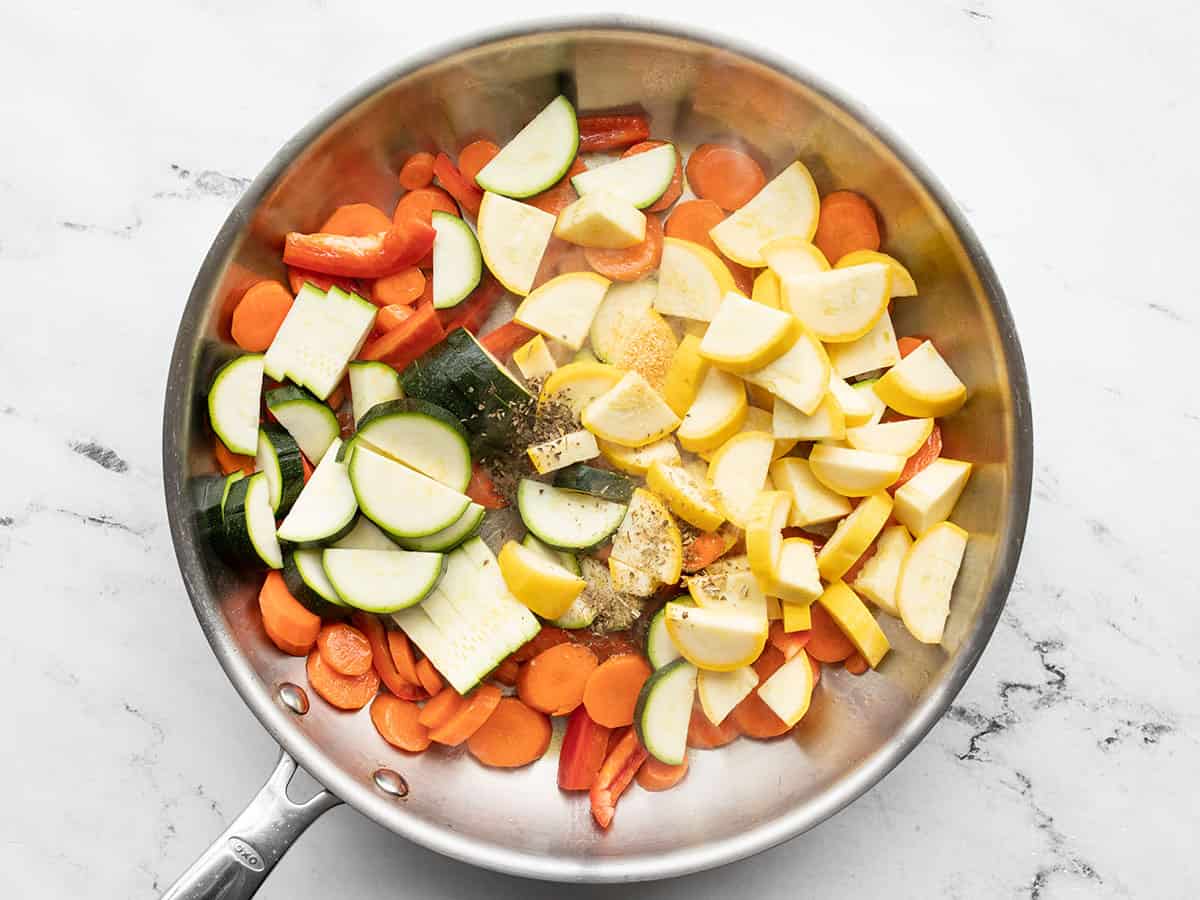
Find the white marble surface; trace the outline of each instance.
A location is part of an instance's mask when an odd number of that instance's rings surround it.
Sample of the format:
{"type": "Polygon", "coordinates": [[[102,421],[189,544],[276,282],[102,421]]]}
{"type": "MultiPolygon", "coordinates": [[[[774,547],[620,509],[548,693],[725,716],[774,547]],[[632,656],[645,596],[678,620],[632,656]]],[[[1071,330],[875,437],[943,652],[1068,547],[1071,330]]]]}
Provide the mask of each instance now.
{"type": "MultiPolygon", "coordinates": [[[[1192,557],[1200,540],[1194,467],[1200,445],[1200,404],[1190,373],[1200,332],[1194,269],[1200,184],[1196,159],[1199,14],[1193,4],[986,0],[788,4],[785,17],[760,4],[664,1],[624,6],[693,22],[790,53],[872,108],[937,171],[977,228],[1007,289],[1029,362],[1036,418],[1037,473],[1028,540],[1008,612],[950,717],[876,790],[816,831],[747,863],[635,891],[637,897],[793,896],[799,889],[831,897],[1193,897],[1200,869],[1196,775],[1200,767],[1200,626],[1192,557]]],[[[418,46],[451,38],[461,29],[565,10],[561,4],[401,4],[316,0],[94,3],[7,3],[0,15],[4,139],[0,141],[0,335],[0,591],[9,624],[0,646],[4,812],[0,816],[0,895],[13,898],[154,897],[238,811],[273,764],[276,750],[216,666],[188,607],[169,544],[161,490],[159,417],[170,341],[198,262],[238,193],[286,137],[334,98],[418,46]]],[[[320,820],[276,870],[262,897],[557,897],[565,890],[476,871],[405,844],[345,807],[320,820]]],[[[576,888],[577,897],[615,897],[620,889],[576,888]]]]}

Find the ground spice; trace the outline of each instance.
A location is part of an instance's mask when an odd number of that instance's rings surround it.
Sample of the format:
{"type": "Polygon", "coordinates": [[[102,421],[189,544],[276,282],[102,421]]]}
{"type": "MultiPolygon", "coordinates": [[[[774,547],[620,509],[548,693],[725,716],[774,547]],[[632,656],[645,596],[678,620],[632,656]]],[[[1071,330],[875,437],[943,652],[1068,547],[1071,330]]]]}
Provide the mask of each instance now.
{"type": "Polygon", "coordinates": [[[590,557],[584,557],[580,559],[581,573],[587,584],[582,595],[585,601],[597,614],[591,627],[594,632],[607,633],[628,629],[642,613],[644,603],[643,599],[617,591],[613,588],[607,565],[590,557]]]}

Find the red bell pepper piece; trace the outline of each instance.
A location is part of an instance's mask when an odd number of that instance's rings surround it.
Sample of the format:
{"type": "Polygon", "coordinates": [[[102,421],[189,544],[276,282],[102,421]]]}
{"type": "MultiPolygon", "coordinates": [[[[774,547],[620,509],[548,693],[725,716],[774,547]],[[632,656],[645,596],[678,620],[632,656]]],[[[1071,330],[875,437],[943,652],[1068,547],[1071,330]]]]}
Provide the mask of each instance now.
{"type": "Polygon", "coordinates": [[[649,755],[647,750],[641,745],[633,728],[629,727],[610,752],[599,771],[590,789],[591,810],[594,818],[601,828],[607,829],[615,814],[616,805],[620,796],[633,780],[639,768],[649,755]]]}
{"type": "Polygon", "coordinates": [[[283,260],[286,264],[330,275],[358,278],[381,278],[413,265],[429,251],[433,244],[435,232],[431,225],[415,219],[406,219],[386,231],[364,236],[347,236],[323,233],[305,234],[290,231],[286,236],[283,260]]]}
{"type": "Polygon", "coordinates": [[[626,148],[647,139],[650,132],[648,118],[643,115],[592,115],[578,117],[580,140],[578,152],[582,153],[607,151],[626,148]]]}
{"type": "Polygon", "coordinates": [[[372,652],[372,663],[380,679],[391,692],[400,699],[415,701],[426,699],[428,695],[423,688],[408,681],[399,672],[390,651],[384,626],[376,616],[359,611],[352,614],[351,621],[367,638],[372,652]]]}
{"type": "Polygon", "coordinates": [[[359,353],[359,360],[383,360],[399,371],[442,341],[446,335],[436,311],[430,303],[418,306],[411,316],[391,330],[367,343],[359,353]]]}
{"type": "Polygon", "coordinates": [[[505,292],[501,284],[488,274],[471,295],[454,307],[439,311],[444,329],[448,333],[458,328],[464,328],[476,335],[486,321],[495,305],[505,292]]]}
{"type": "Polygon", "coordinates": [[[444,153],[438,153],[434,163],[434,174],[441,185],[458,203],[461,208],[477,218],[484,191],[472,180],[468,180],[449,157],[444,153]]]}
{"type": "Polygon", "coordinates": [[[495,356],[502,359],[510,355],[519,347],[535,336],[536,332],[516,322],[509,322],[484,336],[481,340],[481,344],[495,356]]]}
{"type": "Polygon", "coordinates": [[[935,422],[932,430],[926,441],[906,462],[901,473],[893,484],[889,486],[888,490],[893,492],[908,481],[938,458],[942,451],[942,438],[939,425],[935,422]]]}
{"type": "Polygon", "coordinates": [[[584,707],[580,705],[570,715],[560,752],[558,775],[558,785],[561,790],[575,791],[590,790],[604,762],[609,738],[610,729],[595,722],[589,717],[584,707]]]}
{"type": "Polygon", "coordinates": [[[508,505],[502,496],[497,492],[493,481],[486,469],[477,462],[473,465],[470,481],[465,492],[472,501],[479,504],[487,509],[501,509],[508,505]]]}

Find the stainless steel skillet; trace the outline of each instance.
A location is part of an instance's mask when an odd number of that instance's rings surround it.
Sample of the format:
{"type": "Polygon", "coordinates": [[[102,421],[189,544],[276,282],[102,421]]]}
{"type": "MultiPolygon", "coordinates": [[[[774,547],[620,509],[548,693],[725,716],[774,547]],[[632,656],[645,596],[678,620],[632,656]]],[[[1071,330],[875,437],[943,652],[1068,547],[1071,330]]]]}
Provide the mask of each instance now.
{"type": "Polygon", "coordinates": [[[972,231],[927,170],[860,109],[793,64],[712,36],[618,18],[561,21],[481,36],[417,56],[343,98],[288,142],[253,183],[219,232],[200,270],[182,318],[172,358],[164,410],[164,476],[169,519],[181,573],[205,636],[237,691],[282,747],[281,764],[252,804],[165,896],[248,898],[294,839],[338,798],[404,838],[472,864],[518,875],[552,880],[610,882],[672,877],[744,858],[810,829],[864,793],[912,750],[949,706],[976,664],[1003,608],[1019,556],[1029,504],[1033,450],[1028,385],[1014,325],[996,276],[972,231]],[[793,736],[769,744],[743,740],[718,752],[696,753],[686,787],[663,794],[628,793],[610,834],[595,831],[585,803],[554,788],[555,751],[525,771],[496,773],[449,752],[408,757],[380,742],[366,715],[339,714],[315,698],[304,714],[288,684],[304,685],[303,661],[281,655],[264,637],[255,607],[257,583],[220,564],[197,534],[188,480],[214,469],[202,398],[214,369],[227,351],[230,308],[250,280],[283,275],[278,252],[286,231],[312,231],[336,204],[365,200],[389,209],[397,197],[395,163],[417,149],[456,149],[475,135],[509,136],[560,91],[589,111],[641,104],[653,117],[655,135],[688,144],[737,136],[754,148],[770,172],[798,157],[810,167],[821,191],[853,186],[870,196],[882,213],[886,248],[911,265],[922,297],[896,304],[898,330],[932,336],[971,389],[970,403],[944,426],[946,454],[976,462],[976,472],[954,518],[972,534],[943,648],[919,646],[893,622],[883,622],[895,649],[877,674],[863,679],[832,671],[821,681],[820,698],[793,736]],[[328,790],[302,806],[288,801],[284,788],[297,761],[328,790]]]}

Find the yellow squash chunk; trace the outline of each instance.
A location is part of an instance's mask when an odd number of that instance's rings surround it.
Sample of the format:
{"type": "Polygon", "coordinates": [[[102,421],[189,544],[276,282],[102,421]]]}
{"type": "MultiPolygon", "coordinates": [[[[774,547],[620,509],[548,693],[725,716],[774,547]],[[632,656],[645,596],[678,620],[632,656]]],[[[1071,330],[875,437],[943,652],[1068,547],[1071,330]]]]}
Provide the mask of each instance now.
{"type": "Polygon", "coordinates": [[[929,341],[926,341],[890,369],[875,385],[875,392],[886,405],[906,416],[935,418],[951,415],[965,403],[967,392],[965,386],[929,341]]]}
{"type": "Polygon", "coordinates": [[[510,540],[505,544],[497,558],[502,576],[509,589],[516,598],[533,612],[546,619],[556,618],[566,612],[587,584],[581,577],[575,575],[553,560],[537,551],[510,540]]]}
{"type": "Polygon", "coordinates": [[[589,431],[581,430],[527,447],[527,453],[536,471],[540,474],[546,474],[576,463],[593,459],[600,454],[595,437],[589,431]]]}
{"type": "Polygon", "coordinates": [[[555,217],[533,206],[487,191],[483,196],[477,221],[477,230],[481,254],[487,267],[506,289],[515,294],[523,296],[529,293],[555,225],[555,217]]]}
{"type": "Polygon", "coordinates": [[[675,439],[669,436],[660,440],[638,448],[631,448],[601,440],[597,441],[601,455],[615,468],[628,474],[644,477],[655,462],[662,462],[669,465],[679,465],[681,458],[675,439]]]}
{"type": "Polygon", "coordinates": [[[810,241],[815,233],[819,214],[820,198],[811,175],[801,162],[795,161],[769,182],[746,204],[710,230],[709,235],[724,255],[745,266],[762,267],[767,265],[762,253],[763,246],[773,239],[795,235],[810,241]]]}
{"type": "Polygon", "coordinates": [[[918,293],[915,281],[909,271],[896,259],[886,254],[877,251],[865,250],[857,250],[846,254],[836,262],[835,268],[845,268],[871,262],[881,263],[887,265],[891,272],[891,297],[896,298],[914,296],[918,293]]]}
{"type": "Polygon", "coordinates": [[[623,249],[635,246],[645,240],[646,222],[645,214],[628,202],[608,192],[599,191],[580,198],[569,205],[559,213],[554,232],[557,237],[579,246],[610,249],[623,249]]]}
{"type": "Polygon", "coordinates": [[[881,490],[892,484],[899,477],[906,461],[905,457],[827,445],[815,445],[810,453],[809,462],[813,475],[829,489],[848,497],[863,497],[881,490]]]}
{"type": "Polygon", "coordinates": [[[766,270],[759,273],[753,282],[751,299],[756,302],[775,309],[782,309],[781,288],[778,276],[770,270],[766,270]]]}
{"type": "Polygon", "coordinates": [[[620,381],[624,373],[613,366],[596,362],[579,361],[570,363],[558,369],[544,382],[539,397],[539,406],[562,405],[570,409],[576,418],[581,417],[583,412],[594,399],[610,390],[620,381]]]}
{"type": "Polygon", "coordinates": [[[677,435],[683,448],[692,452],[700,452],[720,447],[739,431],[747,415],[747,403],[744,385],[735,375],[710,367],[705,374],[695,399],[684,416],[677,435]]]}
{"type": "Polygon", "coordinates": [[[758,695],[775,714],[790,727],[798,723],[808,711],[814,687],[812,667],[806,652],[802,648],[770,676],[758,689],[758,695]]]}
{"type": "Polygon", "coordinates": [[[677,415],[684,416],[695,399],[708,367],[707,363],[700,353],[701,338],[688,334],[679,342],[673,354],[663,388],[663,394],[668,404],[677,415]]]}
{"type": "Polygon", "coordinates": [[[818,568],[823,579],[833,581],[841,578],[849,570],[880,532],[892,511],[894,501],[884,490],[864,499],[847,517],[843,519],[817,555],[818,568]]]}
{"type": "Polygon", "coordinates": [[[779,573],[783,540],[782,529],[787,526],[791,503],[790,494],[780,491],[761,491],[751,504],[746,525],[745,540],[750,567],[763,591],[772,596],[781,596],[775,588],[779,573]]]}
{"type": "Polygon", "coordinates": [[[663,499],[674,514],[695,527],[705,531],[714,531],[723,523],[724,517],[718,508],[715,494],[706,480],[697,479],[686,469],[679,465],[667,465],[656,461],[647,472],[646,479],[648,488],[663,499]]]}
{"type": "Polygon", "coordinates": [[[912,544],[902,564],[896,591],[896,601],[904,625],[917,640],[930,644],[939,643],[942,639],[951,601],[953,586],[958,574],[968,539],[967,532],[952,523],[941,522],[912,544]]]}
{"type": "Polygon", "coordinates": [[[904,525],[895,525],[884,529],[876,543],[876,551],[864,565],[853,582],[853,588],[882,610],[894,616],[900,615],[896,600],[896,592],[901,566],[913,541],[904,525]]]}
{"type": "Polygon", "coordinates": [[[748,561],[744,555],[722,557],[699,572],[684,578],[689,593],[699,606],[715,608],[740,600],[735,591],[730,590],[730,578],[736,574],[750,574],[748,561]]]}
{"type": "Polygon", "coordinates": [[[794,457],[787,457],[773,462],[769,470],[769,475],[777,489],[786,491],[790,494],[792,502],[789,526],[800,527],[837,520],[851,513],[852,506],[845,497],[828,489],[813,476],[807,460],[794,457]]]}
{"type": "Polygon", "coordinates": [[[812,414],[827,392],[831,368],[825,349],[819,341],[806,331],[801,331],[794,343],[781,355],[760,369],[745,373],[743,377],[748,383],[762,387],[778,398],[807,414],[812,414]]]}
{"type": "Polygon", "coordinates": [[[901,456],[907,458],[916,453],[929,437],[935,421],[929,417],[922,419],[910,419],[887,423],[863,425],[847,428],[846,433],[846,441],[855,449],[901,456]]]}
{"type": "Polygon", "coordinates": [[[830,264],[821,251],[811,241],[795,236],[776,238],[761,247],[761,253],[768,268],[781,279],[819,273],[830,270],[830,264]]]}
{"type": "Polygon", "coordinates": [[[682,557],[682,541],[679,529],[663,501],[650,491],[639,488],[634,491],[625,516],[613,539],[610,560],[614,559],[634,569],[648,574],[659,584],[675,584],[680,580],[682,557]]]}
{"type": "MultiPolygon", "coordinates": [[[[821,594],[822,589],[816,555],[811,541],[797,537],[782,540],[779,566],[770,592],[781,599],[785,607],[794,606],[808,607],[821,594]]],[[[785,620],[785,630],[797,630],[788,628],[785,620]]]]}
{"type": "Polygon", "coordinates": [[[830,440],[842,440],[845,435],[845,418],[841,408],[832,394],[828,393],[811,415],[806,415],[786,402],[780,401],[775,404],[772,420],[772,432],[778,439],[786,439],[811,441],[830,440]]]}
{"type": "MultiPolygon", "coordinates": [[[[754,431],[764,431],[769,433],[773,431],[773,413],[751,404],[747,409],[747,414],[739,432],[754,431]]],[[[779,459],[787,455],[798,443],[798,439],[776,438],[774,451],[772,455],[773,459],[779,459]]],[[[710,461],[715,449],[698,453],[701,459],[710,461]]]]}
{"type": "Polygon", "coordinates": [[[939,457],[897,490],[895,494],[895,517],[909,529],[915,537],[921,537],[935,525],[949,518],[969,478],[972,467],[968,462],[939,457]]]}
{"type": "Polygon", "coordinates": [[[716,671],[731,671],[750,664],[761,654],[767,638],[768,624],[766,619],[735,607],[721,608],[708,608],[672,602],[666,605],[665,622],[669,637],[684,658],[701,669],[716,671]]]}
{"type": "Polygon", "coordinates": [[[513,352],[513,362],[526,380],[531,381],[541,381],[553,374],[557,367],[543,336],[538,334],[513,352]]]}
{"type": "Polygon", "coordinates": [[[637,372],[627,372],[613,388],[596,398],[584,409],[581,419],[583,426],[603,440],[629,447],[641,447],[659,440],[674,431],[680,425],[680,420],[650,384],[637,372]]]}
{"type": "Polygon", "coordinates": [[[858,382],[851,386],[855,391],[860,393],[871,410],[870,417],[865,424],[879,424],[887,407],[875,392],[873,387],[879,379],[872,379],[867,381],[858,382]]]}
{"type": "Polygon", "coordinates": [[[842,413],[846,429],[868,424],[874,414],[875,407],[865,393],[856,390],[835,374],[831,374],[829,389],[829,396],[833,398],[842,413]]]}
{"type": "Polygon", "coordinates": [[[734,436],[715,453],[708,466],[708,478],[717,494],[719,509],[732,524],[741,528],[747,527],[753,503],[765,485],[774,445],[771,435],[765,432],[744,432],[734,436]]]}
{"type": "Polygon", "coordinates": [[[878,262],[855,267],[781,279],[783,307],[794,314],[806,328],[822,341],[829,343],[851,342],[868,333],[886,310],[889,297],[889,269],[878,262]]]}
{"type": "Polygon", "coordinates": [[[722,260],[705,247],[685,240],[668,237],[664,239],[662,259],[660,264],[658,290],[654,300],[654,309],[662,314],[709,322],[715,315],[725,294],[736,289],[732,276],[722,260]]]}
{"type": "Polygon", "coordinates": [[[799,327],[794,317],[787,313],[753,302],[734,291],[725,295],[701,342],[700,349],[701,355],[715,366],[734,373],[752,372],[762,368],[785,352],[799,336],[799,327]]]}
{"type": "Polygon", "coordinates": [[[608,279],[591,272],[571,272],[559,276],[542,285],[527,296],[513,313],[513,321],[560,341],[574,350],[578,350],[586,339],[594,316],[602,301],[610,283],[608,279]]]}
{"type": "Polygon", "coordinates": [[[839,627],[871,667],[875,669],[891,647],[887,638],[868,608],[851,588],[841,581],[833,581],[817,600],[829,613],[839,627]]]}
{"type": "Polygon", "coordinates": [[[842,343],[831,343],[826,347],[833,369],[840,378],[848,378],[878,369],[885,369],[894,365],[900,360],[899,347],[890,315],[885,311],[866,334],[853,341],[842,343]]]}
{"type": "Polygon", "coordinates": [[[782,619],[785,633],[810,630],[812,626],[811,607],[811,603],[782,603],[782,619]]]}
{"type": "Polygon", "coordinates": [[[715,725],[720,725],[732,710],[758,686],[758,676],[751,666],[744,666],[724,672],[700,669],[697,680],[697,693],[704,715],[715,725]]]}

